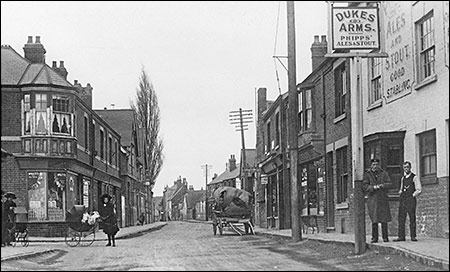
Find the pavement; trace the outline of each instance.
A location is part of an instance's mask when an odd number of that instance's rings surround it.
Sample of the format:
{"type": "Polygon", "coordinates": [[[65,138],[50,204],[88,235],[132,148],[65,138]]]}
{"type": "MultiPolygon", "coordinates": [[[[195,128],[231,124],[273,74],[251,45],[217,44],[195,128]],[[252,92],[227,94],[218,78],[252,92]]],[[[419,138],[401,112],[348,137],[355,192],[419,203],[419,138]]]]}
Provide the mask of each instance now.
{"type": "MultiPolygon", "coordinates": [[[[413,242],[408,239],[403,242],[392,242],[397,237],[389,237],[390,242],[379,242],[375,244],[370,244],[370,236],[366,236],[366,241],[368,250],[397,254],[410,258],[429,266],[449,271],[449,238],[434,238],[422,236],[418,236],[418,242],[413,242]]],[[[29,237],[30,243],[28,247],[22,247],[19,243],[14,247],[2,247],[1,252],[1,262],[13,259],[21,259],[36,256],[54,251],[57,245],[64,244],[64,237],[29,237]]],[[[324,232],[319,232],[311,233],[310,229],[307,234],[302,233],[302,240],[310,239],[328,243],[341,243],[354,245],[354,234],[332,232],[328,233],[324,232]]],[[[138,236],[144,233],[159,229],[165,226],[168,222],[157,222],[140,226],[122,227],[116,236],[117,240],[130,238],[138,236]]],[[[283,230],[255,227],[255,235],[280,236],[288,238],[292,236],[291,229],[283,229],[283,230]]],[[[106,235],[101,231],[96,234],[95,241],[106,241],[106,235]]],[[[210,222],[190,220],[189,222],[211,224],[210,222]]]]}
{"type": "MultiPolygon", "coordinates": [[[[19,242],[14,246],[1,247],[1,262],[13,259],[24,259],[29,257],[33,257],[48,253],[54,252],[57,248],[61,248],[61,246],[65,246],[65,237],[29,237],[29,244],[27,247],[23,247],[19,242]]],[[[168,223],[166,222],[156,222],[149,224],[145,224],[141,226],[133,226],[122,228],[119,231],[116,236],[116,240],[132,238],[148,232],[160,229],[168,223]]],[[[101,241],[107,241],[107,236],[101,230],[96,232],[94,243],[101,241]]]]}
{"type": "MultiPolygon", "coordinates": [[[[384,253],[398,254],[415,260],[425,265],[436,268],[449,271],[449,238],[434,238],[422,236],[417,237],[418,241],[414,242],[407,238],[406,241],[398,242],[393,241],[397,236],[389,237],[389,242],[383,242],[381,238],[378,243],[370,243],[371,239],[370,235],[366,237],[367,249],[384,253]]],[[[353,233],[319,232],[312,233],[310,228],[307,234],[302,233],[302,240],[310,239],[311,240],[316,240],[327,243],[338,243],[355,245],[355,236],[353,233]]],[[[292,233],[291,229],[285,229],[281,230],[275,229],[268,229],[255,227],[256,234],[260,234],[274,236],[292,237],[292,233]]]]}

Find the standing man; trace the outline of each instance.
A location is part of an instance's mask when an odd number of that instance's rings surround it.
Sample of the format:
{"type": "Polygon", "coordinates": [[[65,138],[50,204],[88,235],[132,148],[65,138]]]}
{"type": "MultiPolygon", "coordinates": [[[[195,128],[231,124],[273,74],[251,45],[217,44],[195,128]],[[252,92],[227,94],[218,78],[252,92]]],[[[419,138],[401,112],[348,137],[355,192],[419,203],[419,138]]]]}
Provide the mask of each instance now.
{"type": "Polygon", "coordinates": [[[363,191],[368,194],[368,199],[367,204],[370,218],[372,222],[372,236],[371,243],[378,243],[378,223],[381,223],[382,231],[382,237],[384,242],[388,242],[388,230],[387,223],[391,221],[391,216],[388,198],[388,190],[392,184],[389,176],[387,172],[380,168],[378,159],[371,159],[371,167],[365,171],[363,178],[363,191]]]}
{"type": "Polygon", "coordinates": [[[400,194],[399,206],[398,219],[398,238],[393,240],[396,242],[401,241],[405,241],[405,227],[406,217],[408,213],[410,224],[410,233],[411,241],[417,241],[416,230],[416,208],[417,202],[416,197],[421,193],[422,189],[421,183],[419,179],[415,174],[411,172],[411,164],[408,160],[403,163],[404,175],[401,179],[399,194],[400,194]]]}

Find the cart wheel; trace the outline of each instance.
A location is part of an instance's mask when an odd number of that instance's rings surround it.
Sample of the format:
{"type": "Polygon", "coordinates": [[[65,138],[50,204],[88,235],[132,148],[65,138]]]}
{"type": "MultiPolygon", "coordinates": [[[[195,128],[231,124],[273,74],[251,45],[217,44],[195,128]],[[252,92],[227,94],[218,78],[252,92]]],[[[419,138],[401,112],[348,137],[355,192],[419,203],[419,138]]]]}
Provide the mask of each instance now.
{"type": "Polygon", "coordinates": [[[79,232],[69,230],[66,234],[65,239],[66,244],[71,247],[75,247],[76,246],[80,243],[81,237],[81,233],[79,232]]]}
{"type": "Polygon", "coordinates": [[[82,232],[80,234],[80,245],[83,246],[89,246],[94,242],[95,238],[95,230],[92,230],[94,231],[82,232]]]}

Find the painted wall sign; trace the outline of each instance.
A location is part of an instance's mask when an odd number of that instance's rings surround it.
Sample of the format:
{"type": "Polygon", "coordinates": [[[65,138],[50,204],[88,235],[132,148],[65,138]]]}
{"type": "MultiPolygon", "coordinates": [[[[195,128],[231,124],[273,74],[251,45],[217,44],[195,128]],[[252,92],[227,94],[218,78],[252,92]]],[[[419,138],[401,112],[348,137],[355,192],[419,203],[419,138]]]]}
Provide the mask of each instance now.
{"type": "Polygon", "coordinates": [[[379,39],[379,26],[378,7],[332,7],[332,41],[333,49],[378,49],[380,44],[379,39]]]}
{"type": "Polygon", "coordinates": [[[409,2],[395,1],[385,1],[382,11],[384,14],[384,31],[386,46],[386,51],[389,56],[383,60],[384,64],[383,82],[384,84],[384,97],[387,103],[389,103],[410,93],[411,93],[414,79],[414,70],[412,44],[413,38],[411,26],[412,26],[411,5],[409,2]]]}

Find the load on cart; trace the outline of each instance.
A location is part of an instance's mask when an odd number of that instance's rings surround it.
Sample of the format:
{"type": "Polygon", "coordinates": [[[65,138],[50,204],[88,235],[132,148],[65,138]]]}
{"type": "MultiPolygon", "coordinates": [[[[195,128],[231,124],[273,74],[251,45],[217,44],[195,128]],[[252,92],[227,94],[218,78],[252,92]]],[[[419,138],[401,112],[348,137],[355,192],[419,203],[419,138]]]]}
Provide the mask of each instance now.
{"type": "Polygon", "coordinates": [[[225,228],[231,230],[240,235],[247,234],[255,234],[255,233],[252,221],[252,212],[251,195],[249,192],[232,187],[226,186],[220,186],[213,193],[214,203],[212,211],[213,231],[215,236],[218,228],[220,236],[225,228]]]}
{"type": "Polygon", "coordinates": [[[66,216],[66,221],[68,228],[65,238],[66,244],[72,247],[79,245],[85,246],[89,246],[94,242],[95,238],[95,233],[98,228],[98,220],[99,216],[98,212],[94,211],[93,213],[89,214],[86,209],[85,205],[74,205],[71,209],[67,211],[66,216]]]}

